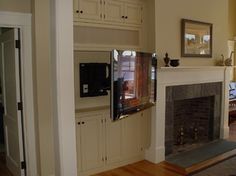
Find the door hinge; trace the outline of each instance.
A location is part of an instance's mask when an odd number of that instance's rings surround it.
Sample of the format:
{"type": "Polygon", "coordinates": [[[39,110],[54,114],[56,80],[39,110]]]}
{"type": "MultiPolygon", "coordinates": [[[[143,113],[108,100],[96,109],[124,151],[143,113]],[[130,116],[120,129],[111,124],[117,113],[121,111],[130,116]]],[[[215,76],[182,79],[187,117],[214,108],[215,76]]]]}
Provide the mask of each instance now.
{"type": "Polygon", "coordinates": [[[27,162],[23,161],[21,163],[21,169],[26,170],[26,163],[27,162]]]}
{"type": "Polygon", "coordinates": [[[19,40],[15,40],[15,48],[20,49],[21,47],[21,41],[19,40]]]}
{"type": "Polygon", "coordinates": [[[22,102],[18,102],[18,110],[21,110],[22,112],[23,108],[23,103],[22,102]]]}

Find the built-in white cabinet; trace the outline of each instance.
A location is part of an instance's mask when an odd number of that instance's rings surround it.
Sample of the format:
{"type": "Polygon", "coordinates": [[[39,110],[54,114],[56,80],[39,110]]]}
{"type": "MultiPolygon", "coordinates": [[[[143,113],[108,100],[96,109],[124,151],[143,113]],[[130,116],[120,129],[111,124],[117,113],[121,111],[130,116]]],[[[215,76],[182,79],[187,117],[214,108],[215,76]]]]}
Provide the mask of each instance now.
{"type": "Polygon", "coordinates": [[[142,4],[140,0],[130,0],[126,1],[122,0],[74,0],[74,16],[76,21],[89,22],[102,23],[106,24],[135,25],[140,25],[142,22],[142,11],[143,9],[142,4]]]}
{"type": "Polygon", "coordinates": [[[116,22],[128,24],[133,24],[140,25],[142,22],[142,4],[138,1],[131,2],[115,0],[104,0],[105,4],[104,9],[104,19],[105,21],[114,22],[112,23],[116,22]]]}
{"type": "Polygon", "coordinates": [[[118,121],[112,122],[110,118],[108,117],[107,116],[106,125],[106,135],[105,133],[106,139],[106,160],[107,164],[109,164],[116,163],[121,161],[123,157],[122,146],[123,141],[122,138],[122,125],[121,121],[118,121]]]}
{"type": "Polygon", "coordinates": [[[125,23],[130,24],[141,24],[142,22],[142,12],[143,8],[141,4],[137,2],[138,3],[124,3],[125,15],[125,23]]]}
{"type": "Polygon", "coordinates": [[[141,147],[140,124],[140,113],[138,113],[136,114],[130,115],[130,116],[122,121],[123,125],[122,138],[123,141],[122,148],[124,155],[124,159],[127,159],[135,157],[139,156],[141,151],[141,147]]]}
{"type": "Polygon", "coordinates": [[[120,166],[123,164],[127,164],[131,161],[136,161],[144,159],[144,149],[148,149],[151,137],[149,132],[150,126],[150,110],[146,110],[141,112],[133,114],[126,118],[121,120],[116,121],[112,121],[108,111],[97,111],[82,113],[76,116],[77,147],[78,169],[79,175],[83,176],[92,174],[100,172],[110,168],[120,166]]]}
{"type": "Polygon", "coordinates": [[[103,17],[101,15],[102,13],[102,7],[103,9],[101,2],[103,1],[99,0],[74,0],[74,14],[75,18],[83,19],[94,20],[99,20],[103,17]]]}
{"type": "Polygon", "coordinates": [[[113,23],[116,22],[120,23],[124,23],[125,16],[124,7],[124,3],[122,1],[116,0],[107,0],[109,1],[105,1],[104,9],[105,21],[113,23]]]}
{"type": "Polygon", "coordinates": [[[101,167],[103,167],[104,163],[103,152],[104,145],[103,144],[103,132],[102,117],[100,114],[90,115],[82,117],[77,119],[77,146],[78,152],[77,150],[79,162],[78,163],[78,170],[83,171],[94,169],[101,167]]]}
{"type": "Polygon", "coordinates": [[[145,150],[146,149],[150,146],[151,142],[151,109],[147,109],[142,112],[141,111],[140,118],[140,129],[139,134],[140,132],[141,146],[141,150],[145,150]]]}

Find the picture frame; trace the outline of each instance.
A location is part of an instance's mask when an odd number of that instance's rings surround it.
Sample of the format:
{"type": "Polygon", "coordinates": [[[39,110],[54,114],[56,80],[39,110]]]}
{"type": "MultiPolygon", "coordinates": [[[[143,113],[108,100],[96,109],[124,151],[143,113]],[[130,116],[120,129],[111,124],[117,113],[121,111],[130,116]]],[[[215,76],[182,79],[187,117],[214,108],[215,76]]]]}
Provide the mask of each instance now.
{"type": "Polygon", "coordinates": [[[181,56],[184,57],[196,57],[211,58],[212,56],[212,45],[213,35],[212,37],[213,24],[209,23],[191,20],[186,19],[182,19],[181,22],[181,56]]]}

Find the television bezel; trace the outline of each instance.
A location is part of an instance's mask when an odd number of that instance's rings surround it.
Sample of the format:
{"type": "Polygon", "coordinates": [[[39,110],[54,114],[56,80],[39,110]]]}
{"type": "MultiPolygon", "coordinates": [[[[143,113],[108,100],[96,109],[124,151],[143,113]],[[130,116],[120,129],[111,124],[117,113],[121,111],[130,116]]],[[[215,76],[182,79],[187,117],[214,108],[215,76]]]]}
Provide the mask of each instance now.
{"type": "Polygon", "coordinates": [[[155,105],[156,99],[157,90],[156,92],[157,78],[157,58],[156,53],[145,52],[132,50],[117,50],[115,49],[111,51],[110,61],[111,69],[111,84],[110,101],[110,109],[111,119],[114,121],[122,119],[127,117],[132,114],[136,113],[142,110],[144,110],[155,105]],[[138,107],[134,108],[134,110],[130,111],[131,112],[126,111],[127,113],[120,115],[116,115],[118,116],[114,117],[114,56],[113,58],[114,54],[115,51],[119,52],[118,53],[126,51],[129,51],[144,54],[148,54],[152,55],[152,65],[154,65],[155,69],[154,89],[154,101],[149,103],[148,104],[148,105],[144,107],[144,105],[142,108],[138,107]]]}

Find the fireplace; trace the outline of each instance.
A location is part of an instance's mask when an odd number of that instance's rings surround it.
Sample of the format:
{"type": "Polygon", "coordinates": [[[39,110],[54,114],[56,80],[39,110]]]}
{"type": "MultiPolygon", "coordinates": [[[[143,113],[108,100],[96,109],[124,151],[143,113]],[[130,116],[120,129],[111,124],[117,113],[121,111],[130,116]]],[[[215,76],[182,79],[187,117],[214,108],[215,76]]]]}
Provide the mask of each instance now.
{"type": "Polygon", "coordinates": [[[190,85],[170,86],[166,87],[166,107],[165,130],[165,155],[175,154],[181,152],[192,149],[205,144],[209,142],[220,138],[220,126],[222,90],[222,82],[217,82],[213,83],[195,84],[190,85]]]}
{"type": "MultiPolygon", "coordinates": [[[[174,121],[174,111],[181,111],[175,108],[174,109],[174,104],[182,103],[181,100],[194,101],[192,102],[203,101],[199,104],[205,104],[212,105],[207,108],[214,109],[209,113],[208,110],[205,112],[195,112],[192,114],[203,113],[210,118],[206,120],[209,126],[213,126],[213,130],[205,135],[206,142],[216,139],[227,139],[229,135],[228,116],[228,106],[229,92],[230,74],[231,68],[229,67],[204,66],[180,67],[182,66],[174,68],[172,67],[162,67],[158,70],[157,87],[157,100],[155,108],[153,108],[152,115],[151,142],[150,148],[145,153],[145,158],[149,161],[156,163],[162,162],[168,157],[164,154],[171,153],[175,150],[174,121]],[[209,114],[213,115],[206,115],[209,114]]],[[[198,137],[204,142],[203,135],[198,134],[198,137]]],[[[190,106],[198,106],[193,104],[190,106]]],[[[196,108],[200,110],[204,108],[196,108]]]]}

